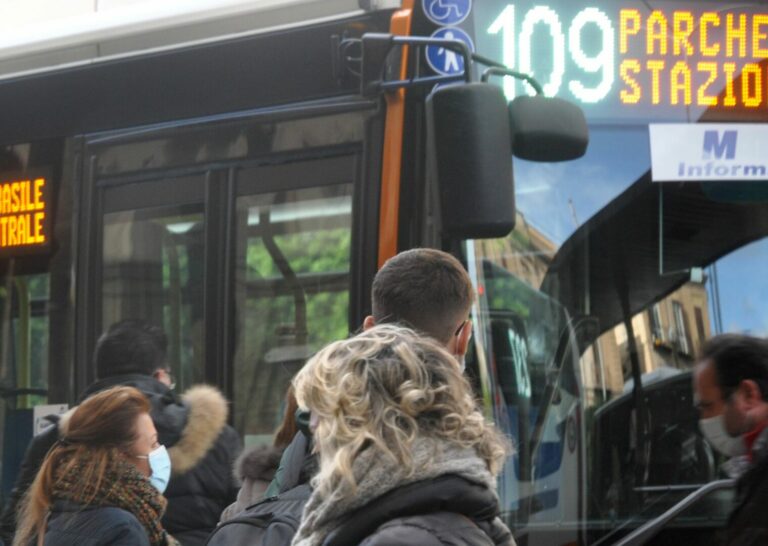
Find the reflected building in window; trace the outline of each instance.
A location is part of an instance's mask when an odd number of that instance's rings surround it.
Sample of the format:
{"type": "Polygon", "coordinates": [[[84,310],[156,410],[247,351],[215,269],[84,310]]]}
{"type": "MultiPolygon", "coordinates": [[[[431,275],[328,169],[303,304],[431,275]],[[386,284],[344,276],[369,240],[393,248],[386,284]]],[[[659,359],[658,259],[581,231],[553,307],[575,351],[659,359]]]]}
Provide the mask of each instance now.
{"type": "MultiPolygon", "coordinates": [[[[691,368],[699,351],[712,332],[709,314],[709,299],[705,277],[699,282],[689,281],[632,317],[631,322],[640,370],[645,382],[658,380],[691,368]]],[[[599,405],[615,397],[631,391],[633,373],[627,329],[623,322],[606,329],[596,321],[591,327],[594,334],[589,339],[590,327],[580,331],[578,317],[570,317],[575,327],[574,335],[579,346],[579,373],[585,407],[599,405]]],[[[543,298],[542,283],[558,250],[558,245],[544,233],[529,223],[523,215],[518,212],[515,230],[504,239],[477,241],[476,248],[482,259],[506,270],[519,283],[533,289],[543,298]]],[[[527,321],[526,343],[529,347],[541,341],[535,340],[536,326],[531,323],[531,308],[522,302],[531,299],[517,286],[514,293],[508,291],[516,301],[489,301],[491,309],[501,307],[527,321]]],[[[530,356],[528,366],[550,366],[546,361],[535,363],[530,356]]],[[[537,354],[533,346],[530,354],[537,354]]],[[[496,282],[486,278],[487,283],[496,282]]],[[[549,305],[558,305],[554,300],[549,305]]]]}

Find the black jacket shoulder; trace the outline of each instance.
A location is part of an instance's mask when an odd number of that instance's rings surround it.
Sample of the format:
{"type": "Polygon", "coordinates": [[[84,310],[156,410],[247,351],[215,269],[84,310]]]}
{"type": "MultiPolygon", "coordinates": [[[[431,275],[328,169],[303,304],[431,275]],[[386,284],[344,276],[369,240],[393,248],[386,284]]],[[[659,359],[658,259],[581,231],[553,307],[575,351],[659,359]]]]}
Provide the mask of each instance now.
{"type": "Polygon", "coordinates": [[[755,463],[737,481],[737,493],[734,508],[730,515],[726,530],[726,544],[736,546],[755,546],[768,544],[768,520],[765,515],[768,504],[768,446],[756,457],[755,463]]]}
{"type": "Polygon", "coordinates": [[[58,439],[59,435],[58,426],[53,424],[32,439],[26,451],[19,470],[16,481],[2,513],[0,524],[0,539],[6,544],[11,544],[16,526],[17,511],[24,496],[34,480],[48,452],[58,439]]]}
{"type": "Polygon", "coordinates": [[[458,514],[450,512],[436,512],[429,514],[395,519],[381,526],[362,542],[360,546],[410,546],[416,544],[420,546],[494,546],[494,540],[471,520],[458,514]]]}
{"type": "Polygon", "coordinates": [[[135,516],[128,511],[115,507],[86,507],[74,504],[56,502],[53,507],[49,518],[44,542],[45,546],[82,546],[86,544],[96,546],[149,546],[150,542],[145,530],[135,516]]]}

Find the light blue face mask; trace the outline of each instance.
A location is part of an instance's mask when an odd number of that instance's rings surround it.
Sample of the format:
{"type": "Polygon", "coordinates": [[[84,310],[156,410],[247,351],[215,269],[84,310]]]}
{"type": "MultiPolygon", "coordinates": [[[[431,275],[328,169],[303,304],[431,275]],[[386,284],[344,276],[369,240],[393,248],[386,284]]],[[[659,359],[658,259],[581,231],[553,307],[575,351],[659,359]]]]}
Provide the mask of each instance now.
{"type": "Polygon", "coordinates": [[[171,461],[168,452],[163,444],[146,456],[137,456],[137,458],[147,459],[152,473],[149,479],[150,483],[162,494],[166,489],[171,475],[171,461]]]}

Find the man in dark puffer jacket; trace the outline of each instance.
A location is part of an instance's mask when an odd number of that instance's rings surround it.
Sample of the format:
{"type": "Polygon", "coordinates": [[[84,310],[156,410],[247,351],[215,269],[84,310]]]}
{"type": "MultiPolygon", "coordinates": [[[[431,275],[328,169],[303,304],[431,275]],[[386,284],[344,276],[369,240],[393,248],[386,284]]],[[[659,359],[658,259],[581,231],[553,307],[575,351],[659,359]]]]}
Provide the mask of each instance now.
{"type": "MultiPolygon", "coordinates": [[[[94,357],[98,380],[86,389],[81,399],[111,387],[119,385],[132,386],[143,392],[150,400],[152,418],[157,429],[159,442],[167,447],[172,463],[172,476],[165,494],[169,502],[162,524],[184,546],[203,545],[218,521],[221,511],[236,499],[238,487],[230,472],[241,446],[237,432],[226,424],[228,412],[227,402],[217,389],[207,386],[195,386],[179,397],[170,388],[170,376],[165,363],[167,339],[162,330],[138,320],[126,320],[115,324],[98,341],[94,357]]],[[[10,545],[16,525],[16,514],[20,502],[34,478],[46,454],[59,436],[58,425],[51,427],[33,439],[27,451],[10,500],[2,516],[2,539],[10,545]]]]}

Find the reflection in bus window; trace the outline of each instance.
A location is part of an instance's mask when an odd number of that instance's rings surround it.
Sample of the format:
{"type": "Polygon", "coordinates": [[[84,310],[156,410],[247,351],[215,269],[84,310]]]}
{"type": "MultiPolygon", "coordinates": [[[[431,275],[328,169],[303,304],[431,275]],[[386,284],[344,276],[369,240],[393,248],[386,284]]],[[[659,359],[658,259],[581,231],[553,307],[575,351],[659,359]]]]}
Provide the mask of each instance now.
{"type": "Polygon", "coordinates": [[[672,305],[675,319],[676,338],[677,346],[680,352],[686,354],[690,354],[689,344],[687,338],[686,317],[682,304],[678,301],[672,301],[672,305]]]}
{"type": "MultiPolygon", "coordinates": [[[[768,312],[759,302],[768,301],[768,198],[768,182],[750,182],[747,188],[708,183],[654,184],[650,178],[647,128],[640,126],[591,126],[591,145],[586,157],[568,164],[536,164],[514,160],[518,215],[516,229],[504,239],[474,241],[470,249],[478,271],[479,307],[485,328],[491,374],[486,399],[499,425],[511,436],[517,447],[499,487],[506,519],[519,533],[554,533],[555,542],[611,543],[630,528],[655,517],[696,488],[722,475],[720,458],[700,435],[691,386],[691,372],[702,345],[714,334],[733,331],[768,336],[768,312]],[[528,374],[519,370],[523,360],[528,374]]],[[[707,513],[709,524],[702,526],[702,515],[677,518],[673,524],[695,536],[723,524],[727,512],[707,513]]]]}
{"type": "Polygon", "coordinates": [[[736,249],[713,263],[707,270],[708,278],[709,312],[714,318],[717,332],[742,332],[760,336],[768,336],[768,316],[766,316],[765,302],[768,302],[768,285],[765,281],[765,272],[768,268],[768,236],[736,249]]]}
{"type": "Polygon", "coordinates": [[[290,379],[314,352],[328,342],[346,337],[348,333],[349,270],[351,236],[352,184],[338,185],[244,196],[237,199],[236,272],[236,350],[234,368],[235,425],[245,436],[247,442],[268,442],[282,415],[282,404],[290,379]]]}
{"type": "Polygon", "coordinates": [[[2,378],[2,395],[14,408],[30,408],[38,404],[45,403],[46,397],[49,360],[48,350],[49,332],[49,320],[47,314],[47,304],[49,297],[49,276],[45,274],[8,276],[4,285],[0,287],[0,307],[2,314],[0,345],[0,378],[2,378]],[[31,391],[21,394],[15,391],[19,389],[31,391]]]}
{"type": "Polygon", "coordinates": [[[115,322],[127,318],[141,318],[153,324],[162,325],[168,337],[168,362],[181,390],[203,381],[204,364],[202,360],[204,333],[202,329],[203,310],[202,287],[204,253],[203,248],[204,239],[202,205],[187,205],[107,213],[104,218],[102,288],[102,323],[104,328],[115,322]]]}

